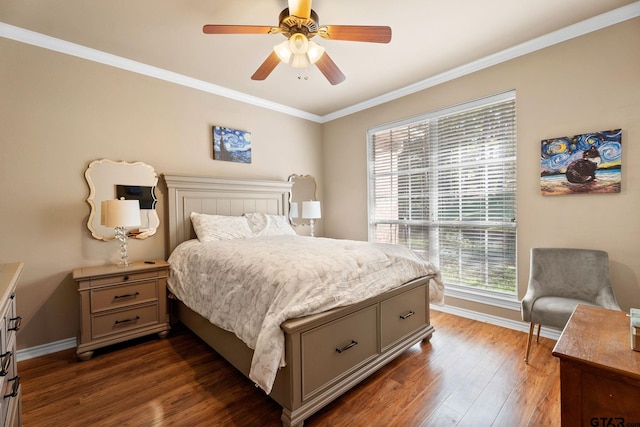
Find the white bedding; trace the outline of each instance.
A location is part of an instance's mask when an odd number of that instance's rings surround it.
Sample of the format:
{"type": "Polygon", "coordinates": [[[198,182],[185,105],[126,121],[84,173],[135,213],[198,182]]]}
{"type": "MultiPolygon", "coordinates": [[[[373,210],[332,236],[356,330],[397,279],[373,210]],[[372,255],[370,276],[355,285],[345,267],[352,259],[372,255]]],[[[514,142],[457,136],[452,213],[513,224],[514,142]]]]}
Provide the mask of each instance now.
{"type": "Polygon", "coordinates": [[[358,302],[391,289],[420,276],[435,274],[435,279],[430,282],[430,301],[442,305],[444,292],[439,274],[434,266],[406,248],[395,245],[289,235],[285,236],[269,236],[212,242],[188,241],[179,245],[169,258],[172,271],[168,284],[171,291],[186,305],[221,328],[233,332],[254,351],[249,377],[266,392],[270,393],[278,368],[284,366],[284,335],[279,325],[286,320],[320,312],[358,302]]]}

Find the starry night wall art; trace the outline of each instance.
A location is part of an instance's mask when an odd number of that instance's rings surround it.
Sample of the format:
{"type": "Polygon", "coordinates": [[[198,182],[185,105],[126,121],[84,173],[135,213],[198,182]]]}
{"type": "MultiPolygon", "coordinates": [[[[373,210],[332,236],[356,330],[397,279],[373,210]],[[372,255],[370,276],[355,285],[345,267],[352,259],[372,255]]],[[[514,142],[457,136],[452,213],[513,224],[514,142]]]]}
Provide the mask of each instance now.
{"type": "Polygon", "coordinates": [[[622,134],[621,129],[611,130],[543,140],[541,142],[541,191],[543,195],[557,195],[581,193],[619,193],[621,189],[621,172],[622,134]]]}
{"type": "Polygon", "coordinates": [[[236,130],[217,126],[213,126],[213,156],[215,160],[220,160],[244,163],[251,163],[251,133],[246,131],[236,130]]]}

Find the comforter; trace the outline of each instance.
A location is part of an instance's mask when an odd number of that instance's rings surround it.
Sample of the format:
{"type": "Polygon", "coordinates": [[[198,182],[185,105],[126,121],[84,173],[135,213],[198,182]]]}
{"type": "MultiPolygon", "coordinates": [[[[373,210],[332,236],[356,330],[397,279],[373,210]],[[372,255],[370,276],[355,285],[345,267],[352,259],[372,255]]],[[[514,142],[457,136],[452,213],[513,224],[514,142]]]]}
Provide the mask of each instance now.
{"type": "Polygon", "coordinates": [[[168,284],[170,291],[186,305],[219,327],[234,333],[254,351],[249,378],[269,394],[279,367],[284,366],[284,334],[280,328],[281,323],[289,319],[296,318],[359,302],[399,286],[415,278],[427,275],[435,275],[430,284],[431,302],[443,304],[443,286],[436,268],[411,250],[396,245],[300,236],[266,236],[254,238],[206,242],[191,240],[179,245],[169,258],[172,271],[168,284]]]}

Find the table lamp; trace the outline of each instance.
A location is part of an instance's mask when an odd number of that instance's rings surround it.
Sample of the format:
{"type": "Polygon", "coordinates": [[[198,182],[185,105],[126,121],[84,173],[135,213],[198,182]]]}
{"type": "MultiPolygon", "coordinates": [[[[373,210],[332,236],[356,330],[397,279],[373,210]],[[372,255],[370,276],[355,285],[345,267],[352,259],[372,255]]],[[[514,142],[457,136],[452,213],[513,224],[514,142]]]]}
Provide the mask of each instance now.
{"type": "Polygon", "coordinates": [[[314,238],[314,223],[315,219],[321,218],[321,208],[320,201],[302,201],[302,219],[309,219],[310,223],[310,235],[314,238]]]}
{"type": "Polygon", "coordinates": [[[108,227],[114,227],[115,231],[115,238],[120,241],[120,260],[117,266],[124,267],[129,266],[127,251],[127,227],[139,226],[141,221],[139,200],[126,200],[122,198],[118,200],[106,200],[101,202],[101,225],[108,227]]]}

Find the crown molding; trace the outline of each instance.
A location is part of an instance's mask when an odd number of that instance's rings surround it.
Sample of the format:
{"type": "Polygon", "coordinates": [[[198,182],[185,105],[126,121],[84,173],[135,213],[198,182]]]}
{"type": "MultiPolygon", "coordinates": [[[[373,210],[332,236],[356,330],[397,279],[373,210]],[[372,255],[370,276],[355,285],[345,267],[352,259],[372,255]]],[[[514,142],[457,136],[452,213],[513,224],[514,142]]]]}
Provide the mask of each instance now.
{"type": "Polygon", "coordinates": [[[557,44],[625,21],[640,16],[640,1],[628,5],[566,27],[469,63],[399,89],[328,114],[322,117],[323,123],[331,121],[423,90],[490,67],[507,61],[557,44]]]}
{"type": "Polygon", "coordinates": [[[554,45],[640,16],[640,0],[633,3],[531,40],[410,85],[323,116],[317,115],[193,78],[77,44],[0,22],[0,36],[9,39],[115,67],[231,99],[318,123],[324,123],[377,106],[507,61],[554,45]]]}
{"type": "Polygon", "coordinates": [[[0,36],[9,39],[95,62],[155,78],[216,95],[301,118],[319,123],[323,120],[320,116],[284,105],[276,103],[217,85],[166,70],[70,42],[0,22],[0,36]]]}

